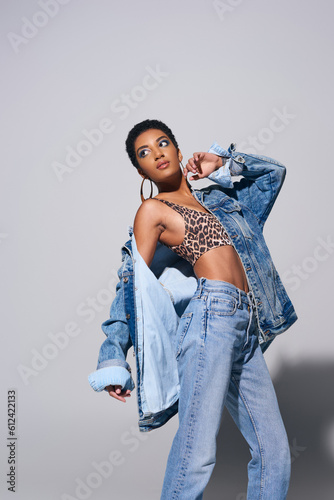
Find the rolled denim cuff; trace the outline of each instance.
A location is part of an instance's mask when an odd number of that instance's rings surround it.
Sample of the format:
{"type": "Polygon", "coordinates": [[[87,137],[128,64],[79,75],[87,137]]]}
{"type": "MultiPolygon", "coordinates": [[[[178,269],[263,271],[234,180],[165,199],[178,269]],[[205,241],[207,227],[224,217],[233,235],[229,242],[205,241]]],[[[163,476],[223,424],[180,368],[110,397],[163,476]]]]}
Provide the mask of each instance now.
{"type": "MultiPolygon", "coordinates": [[[[208,152],[215,154],[222,157],[223,161],[223,165],[215,171],[209,174],[208,178],[226,188],[233,188],[233,183],[231,177],[232,175],[236,176],[242,174],[243,169],[243,165],[240,165],[234,161],[234,159],[231,153],[234,149],[232,151],[231,145],[228,151],[222,148],[214,141],[208,152]]],[[[239,158],[241,162],[245,161],[241,158],[239,158]]]]}
{"type": "Polygon", "coordinates": [[[226,188],[233,188],[233,183],[231,178],[230,165],[232,159],[229,159],[225,164],[214,171],[210,174],[208,176],[209,179],[217,183],[226,188]]]}
{"type": "Polygon", "coordinates": [[[105,390],[106,387],[110,385],[120,385],[124,390],[128,390],[132,391],[135,387],[135,385],[130,373],[125,367],[121,366],[106,366],[108,367],[101,368],[92,373],[88,377],[89,383],[94,390],[98,392],[105,390]]]}

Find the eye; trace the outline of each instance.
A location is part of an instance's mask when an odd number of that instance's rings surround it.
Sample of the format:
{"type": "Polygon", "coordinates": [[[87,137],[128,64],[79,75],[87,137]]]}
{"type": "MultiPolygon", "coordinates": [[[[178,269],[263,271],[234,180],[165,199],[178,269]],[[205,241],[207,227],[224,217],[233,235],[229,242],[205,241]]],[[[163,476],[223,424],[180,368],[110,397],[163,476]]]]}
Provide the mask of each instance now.
{"type": "Polygon", "coordinates": [[[159,146],[163,145],[164,143],[166,147],[168,144],[169,146],[169,141],[166,139],[164,139],[159,142],[159,146]]]}
{"type": "Polygon", "coordinates": [[[147,151],[148,150],[144,149],[140,151],[138,155],[140,158],[144,158],[146,155],[147,151]]]}

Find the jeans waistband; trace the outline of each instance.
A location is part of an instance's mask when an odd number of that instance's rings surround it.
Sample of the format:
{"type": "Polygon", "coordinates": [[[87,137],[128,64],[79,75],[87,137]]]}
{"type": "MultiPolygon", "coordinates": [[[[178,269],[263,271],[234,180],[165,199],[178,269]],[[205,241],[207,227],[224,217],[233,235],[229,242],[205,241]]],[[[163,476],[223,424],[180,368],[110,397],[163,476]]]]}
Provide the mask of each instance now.
{"type": "Polygon", "coordinates": [[[200,297],[204,293],[213,292],[221,292],[229,294],[234,297],[239,301],[239,305],[242,302],[255,308],[255,299],[254,295],[251,290],[248,293],[240,289],[233,284],[225,281],[219,280],[212,280],[202,277],[197,279],[197,288],[195,292],[194,297],[200,297]]]}

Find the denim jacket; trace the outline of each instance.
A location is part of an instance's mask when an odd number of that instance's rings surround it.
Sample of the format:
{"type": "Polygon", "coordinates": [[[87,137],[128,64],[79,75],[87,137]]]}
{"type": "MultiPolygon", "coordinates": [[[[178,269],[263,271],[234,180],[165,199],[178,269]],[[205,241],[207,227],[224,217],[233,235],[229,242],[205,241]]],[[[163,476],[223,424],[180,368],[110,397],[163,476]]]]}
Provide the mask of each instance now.
{"type": "MultiPolygon", "coordinates": [[[[106,336],[99,353],[97,370],[89,375],[89,383],[95,391],[103,391],[106,386],[119,384],[125,389],[133,390],[135,386],[131,373],[131,368],[126,359],[128,350],[132,345],[136,363],[137,398],[139,417],[138,423],[140,431],[145,432],[164,425],[178,410],[179,382],[177,365],[178,349],[174,342],[179,321],[197,286],[197,279],[190,264],[166,246],[158,242],[153,260],[149,268],[138,252],[132,226],[128,226],[130,239],[122,246],[122,264],[118,271],[119,281],[116,286],[116,296],[111,305],[109,318],[101,326],[106,336]]],[[[297,315],[278,274],[263,236],[263,227],[284,182],[286,169],[282,164],[268,157],[236,152],[234,143],[225,151],[215,142],[208,151],[227,159],[226,163],[207,177],[215,183],[200,189],[192,189],[192,193],[200,204],[217,217],[227,232],[242,262],[250,290],[254,293],[259,341],[264,352],[277,335],[286,331],[297,319],[297,315]],[[243,176],[239,181],[232,182],[232,175],[243,176]]]]}

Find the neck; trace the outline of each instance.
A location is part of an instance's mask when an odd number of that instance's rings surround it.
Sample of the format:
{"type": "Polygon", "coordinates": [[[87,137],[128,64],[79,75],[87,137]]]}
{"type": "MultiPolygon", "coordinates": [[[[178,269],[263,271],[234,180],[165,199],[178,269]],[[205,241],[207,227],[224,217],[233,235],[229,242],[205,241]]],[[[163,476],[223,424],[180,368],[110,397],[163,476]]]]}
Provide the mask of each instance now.
{"type": "Polygon", "coordinates": [[[172,192],[180,196],[181,197],[192,196],[191,191],[191,186],[188,181],[184,176],[181,172],[181,174],[179,177],[176,182],[170,183],[157,183],[159,194],[165,192],[172,192]]]}

